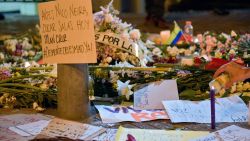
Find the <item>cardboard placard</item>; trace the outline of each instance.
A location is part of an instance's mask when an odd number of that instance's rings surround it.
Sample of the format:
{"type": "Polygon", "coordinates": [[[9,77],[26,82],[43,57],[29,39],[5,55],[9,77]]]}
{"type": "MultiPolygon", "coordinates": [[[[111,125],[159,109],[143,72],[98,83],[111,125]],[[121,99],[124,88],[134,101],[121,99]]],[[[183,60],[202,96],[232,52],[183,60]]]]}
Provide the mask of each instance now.
{"type": "Polygon", "coordinates": [[[122,39],[124,38],[121,38],[119,34],[101,32],[97,32],[95,35],[95,38],[96,42],[97,42],[109,45],[120,49],[134,55],[138,57],[138,46],[134,45],[136,44],[132,42],[133,41],[122,39]]]}
{"type": "Polygon", "coordinates": [[[39,10],[40,26],[40,31],[42,40],[43,56],[44,63],[96,63],[96,49],[95,40],[93,19],[92,10],[92,5],[90,0],[59,0],[51,2],[41,3],[38,6],[39,10]]]}

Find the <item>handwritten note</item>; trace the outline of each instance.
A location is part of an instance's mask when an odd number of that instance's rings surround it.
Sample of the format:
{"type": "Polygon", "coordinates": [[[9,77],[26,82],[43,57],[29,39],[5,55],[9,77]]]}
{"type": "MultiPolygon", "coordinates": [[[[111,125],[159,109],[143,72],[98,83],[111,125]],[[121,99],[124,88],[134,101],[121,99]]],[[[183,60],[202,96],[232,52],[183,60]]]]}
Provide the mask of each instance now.
{"type": "Polygon", "coordinates": [[[42,41],[43,55],[43,59],[45,63],[96,63],[96,55],[95,40],[93,19],[92,10],[92,5],[90,0],[59,0],[43,3],[38,4],[39,10],[40,30],[42,41]]]}
{"type": "Polygon", "coordinates": [[[96,127],[91,125],[85,124],[83,124],[76,122],[55,118],[50,122],[46,128],[44,128],[40,134],[44,136],[51,137],[58,137],[58,136],[71,138],[72,139],[78,139],[87,140],[92,138],[106,131],[105,130],[105,129],[101,127],[96,127]]]}
{"type": "Polygon", "coordinates": [[[246,129],[233,125],[228,127],[227,127],[223,129],[212,133],[206,136],[202,137],[201,137],[197,139],[191,140],[194,141],[250,141],[250,130],[246,129]]]}
{"type": "Polygon", "coordinates": [[[117,133],[117,129],[106,129],[106,131],[100,135],[92,139],[92,140],[99,141],[115,141],[116,133],[117,133]]]}
{"type": "Polygon", "coordinates": [[[137,110],[160,109],[164,109],[164,107],[162,103],[162,101],[167,100],[178,100],[179,98],[177,85],[176,80],[163,80],[165,81],[160,81],[148,84],[148,85],[134,92],[134,108],[137,110]]]}
{"type": "Polygon", "coordinates": [[[42,130],[44,128],[48,125],[50,121],[46,120],[41,120],[39,121],[30,123],[22,125],[11,127],[8,128],[13,131],[22,136],[27,136],[38,135],[42,130]]]}
{"type": "Polygon", "coordinates": [[[174,131],[158,130],[140,129],[131,129],[120,127],[119,128],[116,137],[116,141],[127,141],[128,139],[128,135],[132,136],[137,141],[187,141],[196,138],[204,136],[208,134],[209,134],[209,132],[201,131],[174,131]]]}
{"type": "Polygon", "coordinates": [[[138,122],[154,120],[159,119],[169,119],[168,115],[166,114],[165,110],[136,110],[132,107],[134,106],[111,106],[99,105],[94,106],[97,108],[101,117],[103,123],[115,123],[119,122],[128,121],[138,122]]]}
{"type": "Polygon", "coordinates": [[[50,117],[40,114],[12,114],[14,115],[0,116],[0,140],[3,141],[12,141],[16,140],[21,141],[25,141],[33,139],[36,136],[29,136],[23,137],[18,134],[17,133],[10,130],[9,131],[9,127],[21,125],[42,120],[50,120],[51,116],[50,117]]]}
{"type": "MultiPolygon", "coordinates": [[[[175,100],[173,101],[164,101],[163,104],[172,122],[176,123],[181,122],[188,122],[207,123],[211,123],[210,101],[208,100],[203,101],[199,102],[186,101],[182,100],[175,100]]],[[[248,109],[247,107],[241,98],[237,96],[231,96],[233,97],[221,98],[216,99],[216,103],[215,107],[216,111],[216,122],[247,122],[247,115],[248,109]]]]}

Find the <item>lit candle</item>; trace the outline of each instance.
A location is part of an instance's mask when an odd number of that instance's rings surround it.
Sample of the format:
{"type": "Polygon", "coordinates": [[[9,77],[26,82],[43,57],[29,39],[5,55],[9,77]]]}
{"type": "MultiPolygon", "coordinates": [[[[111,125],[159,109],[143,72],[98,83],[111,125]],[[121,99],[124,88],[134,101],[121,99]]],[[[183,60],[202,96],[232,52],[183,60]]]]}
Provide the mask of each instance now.
{"type": "Polygon", "coordinates": [[[215,90],[213,86],[210,90],[210,94],[211,108],[211,129],[215,129],[215,90]]]}
{"type": "Polygon", "coordinates": [[[161,38],[161,42],[162,44],[166,44],[170,36],[170,30],[164,30],[166,31],[161,31],[160,34],[161,38]]]}

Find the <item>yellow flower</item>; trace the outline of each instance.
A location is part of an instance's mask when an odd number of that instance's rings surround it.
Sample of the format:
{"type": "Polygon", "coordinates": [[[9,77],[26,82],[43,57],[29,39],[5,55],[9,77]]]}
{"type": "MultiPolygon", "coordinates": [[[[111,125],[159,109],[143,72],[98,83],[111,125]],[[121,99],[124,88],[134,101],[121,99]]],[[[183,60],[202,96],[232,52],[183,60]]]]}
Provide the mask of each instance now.
{"type": "Polygon", "coordinates": [[[215,58],[222,58],[222,53],[220,51],[216,51],[215,54],[215,58]]]}

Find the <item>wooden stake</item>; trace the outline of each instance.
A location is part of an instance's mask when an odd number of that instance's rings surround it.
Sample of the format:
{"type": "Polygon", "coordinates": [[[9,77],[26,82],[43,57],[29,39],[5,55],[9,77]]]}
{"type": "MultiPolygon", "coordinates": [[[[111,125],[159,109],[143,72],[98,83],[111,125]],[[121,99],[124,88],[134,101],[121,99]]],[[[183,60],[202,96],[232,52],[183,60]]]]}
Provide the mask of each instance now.
{"type": "Polygon", "coordinates": [[[62,118],[71,120],[80,121],[85,119],[89,117],[89,111],[88,88],[88,65],[86,64],[58,64],[58,83],[57,81],[58,87],[58,116],[62,118]]]}

